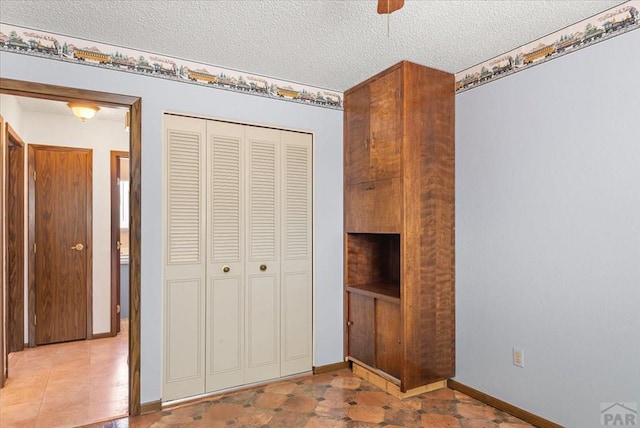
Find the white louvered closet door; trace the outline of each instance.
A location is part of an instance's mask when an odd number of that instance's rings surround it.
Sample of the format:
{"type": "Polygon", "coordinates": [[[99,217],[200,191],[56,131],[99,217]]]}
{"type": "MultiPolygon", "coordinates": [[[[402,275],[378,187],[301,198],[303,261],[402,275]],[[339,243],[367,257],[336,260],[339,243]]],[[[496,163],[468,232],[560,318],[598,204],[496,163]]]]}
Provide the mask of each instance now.
{"type": "Polygon", "coordinates": [[[166,150],[165,181],[165,227],[164,312],[164,355],[163,400],[169,400],[204,393],[205,311],[205,264],[204,205],[200,203],[204,196],[204,158],[202,154],[206,132],[206,123],[201,120],[166,115],[165,120],[165,146],[166,150]]]}
{"type": "Polygon", "coordinates": [[[312,366],[312,175],[312,135],[294,132],[281,131],[282,187],[281,273],[281,376],[286,376],[310,370],[312,366]]]}
{"type": "Polygon", "coordinates": [[[163,400],[172,400],[309,371],[312,367],[312,136],[308,134],[208,120],[165,115],[166,177],[166,232],[164,310],[164,367],[163,400]]]}
{"type": "Polygon", "coordinates": [[[206,324],[207,328],[206,351],[207,376],[205,390],[209,392],[244,384],[245,296],[244,285],[245,268],[244,173],[244,142],[245,126],[215,121],[207,121],[207,199],[207,287],[206,324]]]}
{"type": "Polygon", "coordinates": [[[246,127],[247,158],[247,176],[246,195],[247,207],[246,320],[246,363],[245,382],[250,383],[280,377],[280,155],[280,131],[272,129],[253,127],[246,127]]]}

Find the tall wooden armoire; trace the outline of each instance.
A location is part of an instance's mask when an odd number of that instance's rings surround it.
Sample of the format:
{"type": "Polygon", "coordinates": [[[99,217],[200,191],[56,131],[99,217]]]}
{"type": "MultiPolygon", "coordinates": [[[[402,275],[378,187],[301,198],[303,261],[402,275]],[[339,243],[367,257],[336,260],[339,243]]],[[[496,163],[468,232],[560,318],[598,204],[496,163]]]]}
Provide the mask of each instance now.
{"type": "Polygon", "coordinates": [[[389,390],[404,396],[440,387],[455,373],[454,208],[454,75],[408,62],[401,62],[345,92],[344,133],[345,329],[345,355],[353,364],[354,370],[389,390]]]}

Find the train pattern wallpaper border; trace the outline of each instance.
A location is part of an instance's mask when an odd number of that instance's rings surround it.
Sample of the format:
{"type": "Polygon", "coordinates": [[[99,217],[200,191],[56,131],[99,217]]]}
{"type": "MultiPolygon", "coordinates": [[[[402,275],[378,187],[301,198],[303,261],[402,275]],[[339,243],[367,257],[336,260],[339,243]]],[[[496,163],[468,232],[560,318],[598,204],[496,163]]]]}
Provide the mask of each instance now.
{"type": "MultiPolygon", "coordinates": [[[[343,92],[314,87],[208,64],[200,63],[118,46],[85,40],[53,33],[0,23],[0,50],[128,72],[169,79],[210,87],[339,110],[343,108],[343,92]]],[[[630,0],[584,20],[498,56],[461,71],[455,74],[455,92],[460,93],[619,35],[640,28],[640,0],[630,0]]]]}
{"type": "Polygon", "coordinates": [[[297,102],[321,107],[341,110],[343,94],[340,92],[272,78],[217,66],[185,60],[138,50],[61,35],[53,33],[0,23],[0,49],[7,51],[92,66],[146,75],[153,77],[177,80],[198,85],[297,102]]]}
{"type": "Polygon", "coordinates": [[[456,73],[455,78],[455,93],[460,93],[514,73],[559,57],[640,27],[640,19],[639,15],[640,0],[631,0],[550,34],[513,50],[456,73]]]}

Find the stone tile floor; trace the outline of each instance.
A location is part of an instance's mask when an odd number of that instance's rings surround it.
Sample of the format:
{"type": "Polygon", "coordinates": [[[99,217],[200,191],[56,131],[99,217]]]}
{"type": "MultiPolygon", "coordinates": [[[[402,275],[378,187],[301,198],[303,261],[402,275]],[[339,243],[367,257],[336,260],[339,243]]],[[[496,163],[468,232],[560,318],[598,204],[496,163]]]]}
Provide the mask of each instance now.
{"type": "Polygon", "coordinates": [[[202,427],[321,428],[399,427],[486,428],[523,428],[532,426],[516,418],[451,389],[443,389],[400,400],[346,370],[342,370],[326,374],[305,376],[245,390],[222,394],[137,417],[126,418],[87,426],[112,428],[135,427],[202,427]]]}

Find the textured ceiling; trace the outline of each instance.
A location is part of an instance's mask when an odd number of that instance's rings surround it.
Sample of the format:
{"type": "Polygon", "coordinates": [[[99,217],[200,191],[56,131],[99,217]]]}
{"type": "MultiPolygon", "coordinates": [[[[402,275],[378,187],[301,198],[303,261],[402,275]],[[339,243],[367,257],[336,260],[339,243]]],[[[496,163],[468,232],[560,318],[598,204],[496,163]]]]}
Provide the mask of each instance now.
{"type": "Polygon", "coordinates": [[[387,16],[376,14],[376,0],[202,0],[198,1],[144,0],[39,0],[0,0],[0,21],[6,23],[220,66],[334,90],[342,91],[401,60],[408,60],[455,73],[624,2],[619,0],[577,1],[573,0],[541,1],[530,0],[514,1],[456,1],[406,0],[404,8],[389,16],[390,32],[387,36],[387,16]]]}

